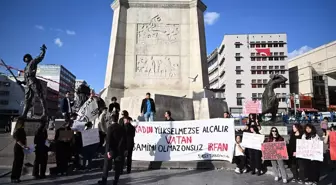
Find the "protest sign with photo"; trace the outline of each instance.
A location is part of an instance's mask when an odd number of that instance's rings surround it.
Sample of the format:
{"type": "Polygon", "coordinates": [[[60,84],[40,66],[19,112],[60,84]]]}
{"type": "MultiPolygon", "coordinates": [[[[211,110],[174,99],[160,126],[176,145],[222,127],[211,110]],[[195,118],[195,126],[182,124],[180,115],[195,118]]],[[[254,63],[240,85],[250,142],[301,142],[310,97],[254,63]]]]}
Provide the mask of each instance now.
{"type": "Polygon", "coordinates": [[[262,156],[263,160],[288,160],[288,156],[286,144],[283,140],[283,142],[267,142],[262,144],[262,156]]]}
{"type": "Polygon", "coordinates": [[[330,152],[331,160],[336,160],[336,132],[330,132],[329,135],[330,148],[330,152]]]}
{"type": "Polygon", "coordinates": [[[243,138],[241,146],[245,146],[243,147],[257,150],[261,150],[261,146],[265,139],[265,136],[260,134],[256,134],[245,132],[243,134],[243,138]]]}
{"type": "Polygon", "coordinates": [[[82,141],[83,147],[86,146],[87,146],[98,143],[100,142],[99,133],[98,129],[96,128],[93,129],[85,130],[81,132],[82,137],[82,141]]]}
{"type": "Polygon", "coordinates": [[[211,119],[209,120],[172,121],[172,122],[161,121],[155,122],[139,122],[139,123],[136,129],[135,144],[133,152],[133,160],[150,161],[184,161],[207,160],[221,160],[232,161],[235,141],[234,140],[234,119],[211,119]]]}
{"type": "Polygon", "coordinates": [[[323,161],[323,141],[317,140],[307,140],[297,139],[296,142],[296,156],[297,158],[308,159],[318,161],[323,161]]]}

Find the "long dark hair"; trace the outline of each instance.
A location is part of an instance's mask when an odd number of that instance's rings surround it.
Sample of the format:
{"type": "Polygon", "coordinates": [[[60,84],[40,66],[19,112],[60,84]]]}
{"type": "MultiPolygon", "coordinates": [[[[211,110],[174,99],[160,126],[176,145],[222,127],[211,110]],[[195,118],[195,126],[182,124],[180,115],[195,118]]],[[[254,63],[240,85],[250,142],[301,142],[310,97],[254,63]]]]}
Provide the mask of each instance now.
{"type": "Polygon", "coordinates": [[[255,132],[255,133],[260,134],[259,129],[257,125],[250,125],[249,128],[249,132],[252,127],[253,129],[255,132]]]}
{"type": "Polygon", "coordinates": [[[316,136],[317,135],[317,131],[315,127],[311,124],[309,124],[309,123],[305,125],[304,129],[304,133],[306,137],[306,139],[310,139],[316,136]],[[307,133],[306,129],[309,128],[311,129],[311,133],[307,133]]]}
{"type": "MultiPolygon", "coordinates": [[[[293,125],[295,126],[294,127],[298,130],[300,136],[304,135],[303,134],[303,128],[301,124],[297,123],[293,125]]],[[[293,131],[292,129],[291,135],[295,135],[294,129],[293,131]]]]}
{"type": "Polygon", "coordinates": [[[273,141],[275,139],[276,141],[280,140],[278,139],[283,137],[279,134],[279,133],[278,129],[276,127],[272,127],[270,131],[269,138],[270,141],[273,141]],[[277,136],[275,137],[273,137],[272,131],[275,130],[277,134],[277,136]]]}
{"type": "Polygon", "coordinates": [[[252,122],[256,122],[256,116],[254,114],[250,113],[248,117],[248,123],[250,126],[252,122]],[[252,119],[251,117],[252,115],[252,119]]]}

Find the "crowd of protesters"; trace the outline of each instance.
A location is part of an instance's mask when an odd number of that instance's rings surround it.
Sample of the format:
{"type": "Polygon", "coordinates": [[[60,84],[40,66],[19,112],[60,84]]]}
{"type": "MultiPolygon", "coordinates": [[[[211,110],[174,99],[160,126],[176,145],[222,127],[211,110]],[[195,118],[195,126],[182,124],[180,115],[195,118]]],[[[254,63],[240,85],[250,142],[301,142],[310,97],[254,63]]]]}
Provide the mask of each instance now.
{"type": "MultiPolygon", "coordinates": [[[[67,95],[62,105],[62,109],[65,119],[65,123],[55,131],[55,136],[53,142],[49,143],[47,129],[48,124],[42,122],[37,131],[34,138],[35,150],[35,159],[33,173],[32,175],[37,179],[42,179],[46,177],[46,173],[48,157],[48,152],[53,151],[56,155],[56,168],[50,169],[51,173],[59,175],[68,175],[69,169],[91,171],[93,158],[100,156],[104,157],[102,180],[97,184],[105,185],[107,182],[108,172],[112,170],[112,160],[114,165],[114,185],[118,184],[119,176],[123,174],[124,165],[126,168],[126,172],[131,174],[132,164],[132,155],[136,130],[135,126],[131,124],[133,120],[126,110],[120,110],[120,106],[115,97],[112,98],[112,103],[107,107],[101,108],[99,116],[96,122],[86,122],[84,130],[95,128],[99,129],[99,143],[83,147],[81,131],[72,131],[72,125],[77,118],[77,114],[71,111],[72,104],[67,95]],[[60,136],[65,131],[70,131],[72,134],[67,137],[60,136]],[[72,169],[68,164],[73,164],[72,169]],[[122,116],[119,120],[119,114],[122,116]]],[[[288,164],[293,175],[292,181],[302,184],[314,185],[318,183],[320,178],[320,174],[321,162],[317,161],[296,158],[296,139],[313,140],[323,140],[325,144],[329,144],[329,133],[336,128],[325,127],[325,121],[320,125],[324,132],[323,139],[318,136],[316,128],[311,124],[303,125],[294,123],[293,128],[288,144],[288,153],[289,157],[288,164]]],[[[243,132],[248,132],[254,134],[260,134],[262,127],[260,118],[254,114],[250,114],[245,128],[236,131],[236,141],[234,155],[234,160],[237,165],[235,172],[240,174],[250,172],[251,174],[260,176],[265,172],[264,163],[262,159],[262,152],[258,150],[246,148],[241,145],[243,132]]],[[[27,146],[26,134],[24,130],[24,120],[17,120],[15,131],[13,135],[16,141],[14,148],[14,159],[11,179],[13,183],[19,183],[22,169],[25,152],[30,150],[27,146]]],[[[156,112],[154,100],[150,97],[150,93],[147,93],[141,104],[140,113],[146,121],[154,121],[154,115],[156,112]]],[[[286,184],[289,180],[285,168],[285,161],[281,160],[275,160],[271,162],[275,182],[281,180],[286,184]]],[[[275,142],[284,141],[277,128],[272,126],[269,134],[264,142],[275,142]]],[[[166,121],[174,121],[170,111],[166,111],[164,115],[166,121]]],[[[230,114],[226,111],[223,118],[229,118],[230,114]]],[[[330,161],[330,157],[325,158],[330,161]]]]}

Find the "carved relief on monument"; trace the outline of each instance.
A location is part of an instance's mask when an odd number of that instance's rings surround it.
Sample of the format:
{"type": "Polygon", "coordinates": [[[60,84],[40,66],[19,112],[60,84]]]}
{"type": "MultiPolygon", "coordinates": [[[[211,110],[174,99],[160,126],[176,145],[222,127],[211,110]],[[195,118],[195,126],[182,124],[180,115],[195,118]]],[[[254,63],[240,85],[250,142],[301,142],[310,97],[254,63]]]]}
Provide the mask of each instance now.
{"type": "Polygon", "coordinates": [[[157,15],[151,19],[149,23],[141,23],[137,25],[137,43],[141,44],[145,43],[152,44],[167,43],[165,44],[174,43],[180,40],[180,25],[178,24],[166,24],[162,23],[162,18],[158,15],[157,15]]]}
{"type": "Polygon", "coordinates": [[[136,67],[135,72],[136,76],[144,76],[142,77],[157,79],[155,78],[162,79],[175,79],[180,77],[180,63],[179,56],[138,56],[140,55],[136,56],[136,67]]]}

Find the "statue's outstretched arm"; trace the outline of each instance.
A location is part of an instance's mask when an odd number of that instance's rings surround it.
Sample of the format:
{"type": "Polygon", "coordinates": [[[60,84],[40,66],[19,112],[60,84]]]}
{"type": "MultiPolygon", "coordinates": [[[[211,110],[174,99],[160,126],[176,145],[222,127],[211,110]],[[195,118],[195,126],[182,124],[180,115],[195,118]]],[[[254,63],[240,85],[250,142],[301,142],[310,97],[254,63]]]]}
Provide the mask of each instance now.
{"type": "Polygon", "coordinates": [[[277,75],[277,78],[273,81],[277,84],[280,84],[285,83],[288,79],[282,75],[277,75]]]}
{"type": "Polygon", "coordinates": [[[38,64],[43,60],[45,56],[46,50],[47,49],[45,45],[43,44],[41,48],[40,47],[41,51],[40,55],[35,58],[34,60],[36,63],[37,64],[38,64]]]}

